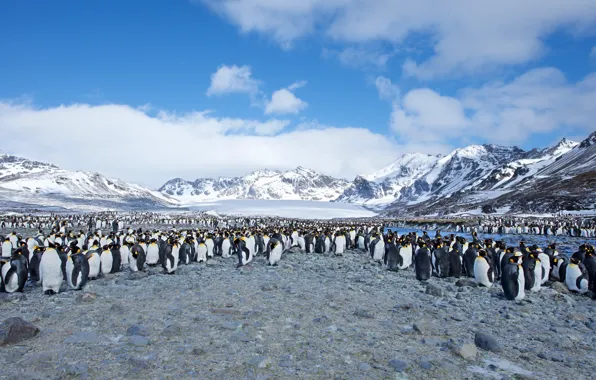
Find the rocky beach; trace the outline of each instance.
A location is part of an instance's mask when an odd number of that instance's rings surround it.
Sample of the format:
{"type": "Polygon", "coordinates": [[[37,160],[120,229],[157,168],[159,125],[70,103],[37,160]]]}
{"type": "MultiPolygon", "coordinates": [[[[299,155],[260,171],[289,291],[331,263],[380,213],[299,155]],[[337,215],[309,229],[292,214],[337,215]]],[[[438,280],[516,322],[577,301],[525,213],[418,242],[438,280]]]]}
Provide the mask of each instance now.
{"type": "Polygon", "coordinates": [[[588,297],[570,293],[562,283],[550,284],[520,302],[506,301],[499,284],[490,289],[477,287],[472,279],[434,278],[427,282],[416,281],[413,270],[390,272],[372,262],[367,254],[360,251],[349,251],[341,257],[325,254],[304,254],[295,248],[285,253],[278,267],[266,266],[264,258],[259,256],[248,266],[235,269],[236,259],[215,258],[206,263],[181,266],[175,275],[164,275],[159,268],[151,268],[145,273],[120,272],[89,282],[83,291],[66,290],[53,297],[44,296],[40,287],[27,287],[22,294],[0,294],[0,314],[5,322],[0,329],[0,377],[8,379],[192,379],[286,379],[290,378],[377,379],[543,379],[589,379],[596,369],[596,330],[595,301],[588,297]],[[13,342],[6,338],[7,325],[17,324],[13,333],[19,335],[19,321],[11,317],[21,318],[39,329],[21,328],[24,340],[13,342]]]}

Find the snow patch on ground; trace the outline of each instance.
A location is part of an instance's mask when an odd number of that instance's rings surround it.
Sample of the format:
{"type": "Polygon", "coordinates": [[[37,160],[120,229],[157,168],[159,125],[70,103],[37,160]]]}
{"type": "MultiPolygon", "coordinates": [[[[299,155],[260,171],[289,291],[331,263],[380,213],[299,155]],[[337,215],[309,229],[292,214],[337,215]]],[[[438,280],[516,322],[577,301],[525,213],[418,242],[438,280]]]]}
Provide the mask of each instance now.
{"type": "Polygon", "coordinates": [[[207,202],[187,204],[183,206],[193,211],[214,211],[220,215],[265,216],[275,216],[291,218],[310,219],[356,218],[365,217],[372,217],[377,214],[360,206],[349,204],[309,201],[285,200],[218,200],[213,202],[207,202]]]}

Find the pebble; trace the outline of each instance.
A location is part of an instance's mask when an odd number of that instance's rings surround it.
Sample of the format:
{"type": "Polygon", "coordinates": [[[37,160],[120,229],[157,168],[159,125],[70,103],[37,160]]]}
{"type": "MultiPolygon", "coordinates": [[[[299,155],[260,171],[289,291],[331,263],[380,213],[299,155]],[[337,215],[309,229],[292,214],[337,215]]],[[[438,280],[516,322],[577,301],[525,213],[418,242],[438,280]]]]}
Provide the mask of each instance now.
{"type": "Polygon", "coordinates": [[[408,366],[408,365],[405,361],[398,359],[391,359],[389,362],[389,366],[395,370],[397,372],[401,372],[405,371],[408,366]]]}
{"type": "Polygon", "coordinates": [[[67,375],[74,376],[87,377],[88,375],[88,365],[84,363],[78,363],[74,364],[70,364],[65,367],[64,370],[67,375]]]}
{"type": "Polygon", "coordinates": [[[356,312],[355,310],[354,315],[359,317],[368,319],[372,319],[374,318],[374,314],[371,312],[367,310],[361,309],[356,309],[356,312]]]}
{"type": "Polygon", "coordinates": [[[442,297],[443,295],[443,289],[438,286],[431,284],[427,284],[425,293],[436,297],[442,297]]]}
{"type": "Polygon", "coordinates": [[[371,370],[373,368],[367,363],[361,363],[358,365],[358,369],[361,371],[367,372],[371,370]]]}
{"type": "Polygon", "coordinates": [[[271,366],[272,362],[270,361],[272,360],[267,357],[263,356],[256,356],[251,359],[250,360],[248,364],[254,367],[261,368],[266,368],[270,366],[271,366]]]}
{"type": "Polygon", "coordinates": [[[18,317],[13,317],[5,320],[0,324],[0,346],[18,343],[32,338],[40,332],[39,328],[33,324],[18,317]]]}
{"type": "Polygon", "coordinates": [[[69,336],[65,339],[63,343],[73,343],[78,344],[93,343],[97,343],[99,340],[99,335],[94,331],[80,331],[69,336]]]}
{"type": "Polygon", "coordinates": [[[145,346],[150,344],[150,343],[149,339],[143,336],[135,335],[133,335],[129,337],[129,343],[135,346],[145,346]]]}
{"type": "Polygon", "coordinates": [[[145,326],[141,325],[132,325],[127,329],[126,334],[130,336],[149,336],[149,332],[147,328],[145,326]]]}
{"type": "Polygon", "coordinates": [[[492,336],[486,333],[482,332],[476,332],[474,342],[477,347],[486,351],[497,352],[501,351],[501,346],[496,339],[492,336]]]}
{"type": "Polygon", "coordinates": [[[465,344],[454,347],[454,350],[456,354],[464,359],[468,360],[472,360],[476,358],[477,352],[476,346],[471,344],[465,344]]]}
{"type": "Polygon", "coordinates": [[[468,278],[461,278],[455,282],[455,286],[460,287],[477,287],[477,283],[473,280],[468,278]]]}

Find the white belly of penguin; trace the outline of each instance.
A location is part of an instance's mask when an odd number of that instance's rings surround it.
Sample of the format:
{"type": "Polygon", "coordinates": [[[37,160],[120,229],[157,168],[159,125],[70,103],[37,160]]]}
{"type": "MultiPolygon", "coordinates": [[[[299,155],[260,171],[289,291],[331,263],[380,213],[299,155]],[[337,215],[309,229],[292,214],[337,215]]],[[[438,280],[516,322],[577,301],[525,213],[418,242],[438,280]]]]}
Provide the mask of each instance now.
{"type": "Polygon", "coordinates": [[[483,258],[479,257],[474,260],[474,276],[477,283],[482,285],[486,287],[491,287],[493,283],[488,276],[489,267],[490,269],[488,262],[483,258]]]}
{"type": "Polygon", "coordinates": [[[95,253],[93,253],[91,257],[90,257],[88,261],[89,265],[89,278],[97,278],[100,272],[100,269],[101,263],[99,254],[95,253]]]}
{"type": "Polygon", "coordinates": [[[532,293],[540,290],[542,282],[542,269],[543,271],[542,265],[540,261],[536,261],[536,263],[534,271],[534,283],[531,289],[532,293]]]}
{"type": "Polygon", "coordinates": [[[12,243],[9,241],[2,243],[2,256],[6,257],[10,257],[12,252],[12,243]]]}
{"type": "Polygon", "coordinates": [[[357,242],[357,248],[363,250],[365,250],[365,240],[363,236],[359,236],[357,242]]]}
{"type": "Polygon", "coordinates": [[[63,278],[61,267],[61,260],[58,254],[54,249],[50,251],[46,250],[42,256],[40,263],[40,275],[42,283],[43,291],[52,290],[58,294],[63,278]]]}
{"type": "Polygon", "coordinates": [[[543,277],[541,280],[541,284],[543,284],[547,282],[549,278],[549,274],[551,270],[550,262],[550,258],[546,254],[542,253],[538,256],[541,262],[542,268],[542,273],[543,277]]]}
{"type": "Polygon", "coordinates": [[[101,272],[104,274],[108,274],[111,272],[113,260],[113,255],[112,257],[111,251],[103,251],[101,254],[100,259],[101,263],[100,268],[101,266],[101,272]]]}
{"type": "Polygon", "coordinates": [[[331,242],[329,238],[327,237],[324,242],[325,252],[329,252],[330,250],[331,242]]]}
{"type": "Polygon", "coordinates": [[[155,244],[151,243],[148,247],[146,253],[146,263],[149,265],[154,265],[158,263],[159,261],[159,248],[157,244],[155,244]]]}
{"type": "Polygon", "coordinates": [[[213,257],[213,251],[214,243],[212,239],[207,239],[205,242],[205,244],[207,248],[207,257],[213,257]]]}
{"type": "Polygon", "coordinates": [[[385,245],[383,240],[379,240],[375,245],[374,247],[373,256],[373,260],[377,261],[381,261],[383,258],[385,245]]]}
{"type": "Polygon", "coordinates": [[[575,291],[581,293],[587,292],[588,282],[586,279],[582,280],[580,284],[580,288],[577,287],[577,278],[582,275],[581,271],[578,265],[570,263],[566,269],[566,275],[565,282],[570,291],[575,291]]]}
{"type": "Polygon", "coordinates": [[[345,237],[341,236],[337,237],[336,236],[335,245],[335,254],[343,254],[345,250],[345,237]]]}
{"type": "Polygon", "coordinates": [[[402,270],[408,268],[412,263],[412,247],[411,245],[407,245],[402,247],[399,252],[400,256],[401,256],[403,261],[402,265],[398,266],[398,268],[402,270]]]}
{"type": "Polygon", "coordinates": [[[128,246],[122,246],[120,250],[121,256],[121,267],[127,265],[128,265],[129,261],[130,252],[128,246]]]}
{"type": "Polygon", "coordinates": [[[299,236],[297,240],[298,240],[298,245],[302,251],[306,250],[306,243],[304,237],[300,236],[299,236]]]}
{"type": "Polygon", "coordinates": [[[224,239],[222,243],[222,257],[227,258],[231,257],[230,252],[231,244],[229,240],[230,239],[224,239]]]}
{"type": "Polygon", "coordinates": [[[7,283],[6,280],[6,276],[11,267],[11,265],[9,261],[2,266],[1,273],[2,279],[4,283],[5,287],[5,291],[8,293],[12,293],[17,291],[18,287],[18,277],[16,273],[14,273],[11,277],[7,283]]]}
{"type": "Polygon", "coordinates": [[[269,257],[269,263],[272,265],[277,263],[280,261],[282,254],[282,248],[281,244],[277,244],[271,251],[269,257]]]}
{"type": "Polygon", "coordinates": [[[204,244],[199,244],[197,251],[197,261],[200,262],[206,262],[207,260],[207,246],[204,244]]]}
{"type": "Polygon", "coordinates": [[[179,247],[176,246],[172,248],[172,250],[171,254],[173,258],[173,264],[169,258],[166,259],[166,269],[168,273],[172,273],[173,272],[177,269],[179,261],[179,247]]]}

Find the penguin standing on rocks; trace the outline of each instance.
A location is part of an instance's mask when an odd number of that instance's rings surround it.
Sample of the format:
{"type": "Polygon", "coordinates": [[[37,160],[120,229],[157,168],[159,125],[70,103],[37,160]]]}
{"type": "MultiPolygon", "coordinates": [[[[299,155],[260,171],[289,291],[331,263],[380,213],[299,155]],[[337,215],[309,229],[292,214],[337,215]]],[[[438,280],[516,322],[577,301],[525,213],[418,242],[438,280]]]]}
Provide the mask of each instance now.
{"type": "Polygon", "coordinates": [[[84,287],[88,280],[89,272],[89,263],[85,256],[81,252],[79,248],[77,247],[68,258],[66,266],[67,276],[67,282],[70,288],[74,290],[80,290],[84,287]]]}
{"type": "Polygon", "coordinates": [[[3,290],[9,293],[22,292],[27,281],[28,277],[28,270],[24,260],[22,258],[22,253],[20,247],[12,252],[12,257],[3,264],[0,264],[0,268],[3,290]]]}
{"type": "Polygon", "coordinates": [[[494,272],[492,262],[486,250],[481,249],[478,251],[478,255],[474,263],[474,277],[477,284],[485,286],[485,287],[490,288],[494,282],[494,272]]]}
{"type": "Polygon", "coordinates": [[[167,274],[174,274],[177,269],[179,260],[179,253],[180,247],[177,241],[173,240],[170,240],[167,245],[165,251],[165,259],[162,265],[164,269],[167,274]]]}
{"type": "MultiPolygon", "coordinates": [[[[246,246],[246,241],[242,238],[236,238],[234,242],[234,246],[238,256],[238,263],[237,268],[244,266],[251,262],[253,258],[250,251],[246,246]]],[[[279,246],[283,244],[278,241],[279,246]]]]}
{"type": "Polygon", "coordinates": [[[566,269],[569,263],[568,257],[560,255],[554,257],[552,261],[553,265],[552,264],[550,275],[551,279],[556,281],[565,282],[566,269]]]}
{"type": "Polygon", "coordinates": [[[522,266],[524,270],[525,284],[525,290],[537,291],[540,290],[540,286],[542,279],[542,266],[537,257],[535,252],[528,251],[528,255],[523,258],[522,266]]]}
{"type": "Polygon", "coordinates": [[[386,245],[386,253],[384,259],[384,263],[386,268],[391,271],[398,271],[400,265],[403,264],[403,260],[400,254],[400,248],[396,244],[392,238],[388,238],[386,245]]]}
{"type": "Polygon", "coordinates": [[[28,269],[29,271],[29,279],[34,282],[40,281],[40,264],[42,255],[45,250],[45,246],[34,246],[29,263],[28,269]]]}
{"type": "Polygon", "coordinates": [[[268,262],[268,265],[277,266],[281,258],[283,249],[283,245],[277,239],[273,238],[269,241],[265,254],[268,262]]]}
{"type": "Polygon", "coordinates": [[[440,240],[435,243],[435,249],[433,252],[434,263],[434,267],[438,277],[445,278],[449,276],[450,272],[450,256],[442,242],[440,240]]]}
{"type": "Polygon", "coordinates": [[[462,245],[455,243],[449,253],[449,277],[453,277],[458,278],[462,275],[462,266],[463,260],[460,249],[462,245]]]}
{"type": "Polygon", "coordinates": [[[335,236],[332,244],[333,250],[336,256],[342,256],[345,251],[346,245],[346,239],[345,234],[344,234],[340,231],[338,231],[335,236]]]}
{"type": "Polygon", "coordinates": [[[150,240],[150,241],[146,251],[146,262],[148,266],[155,266],[159,264],[160,262],[159,245],[158,247],[157,239],[154,238],[150,240]]]}
{"type": "Polygon", "coordinates": [[[543,285],[548,281],[550,273],[551,273],[551,261],[550,257],[543,252],[541,248],[537,248],[537,257],[540,262],[542,267],[541,270],[541,285],[543,285]]]}
{"type": "Polygon", "coordinates": [[[382,262],[385,251],[385,245],[384,241],[379,234],[376,234],[375,239],[371,242],[369,246],[370,248],[370,253],[373,260],[377,262],[382,262]]]}
{"type": "Polygon", "coordinates": [[[426,281],[430,279],[432,275],[432,269],[431,256],[425,241],[422,241],[419,249],[418,249],[414,258],[415,272],[416,279],[420,281],[426,281]]]}
{"type": "Polygon", "coordinates": [[[62,261],[53,243],[49,242],[47,247],[42,256],[40,264],[40,277],[44,294],[49,295],[53,295],[59,293],[63,278],[62,267],[62,261]]]}
{"type": "Polygon", "coordinates": [[[580,259],[580,254],[579,256],[576,252],[571,258],[566,268],[565,283],[570,291],[575,292],[582,294],[588,292],[589,281],[587,269],[580,259]]]}
{"type": "Polygon", "coordinates": [[[585,258],[583,263],[587,271],[589,280],[589,284],[588,288],[594,293],[596,294],[596,254],[593,246],[592,245],[586,252],[585,258]]]}
{"type": "Polygon", "coordinates": [[[463,262],[465,271],[468,277],[474,277],[474,264],[476,259],[478,255],[478,244],[473,243],[468,246],[468,249],[464,253],[463,262]]]}
{"type": "Polygon", "coordinates": [[[402,270],[409,268],[413,262],[413,247],[407,239],[401,241],[401,246],[399,249],[399,255],[401,258],[401,262],[398,266],[399,269],[402,270]]]}
{"type": "MultiPolygon", "coordinates": [[[[525,298],[525,282],[524,271],[520,262],[522,256],[521,252],[517,252],[507,257],[507,261],[503,263],[501,281],[501,283],[504,293],[506,299],[519,301],[525,298]]],[[[507,248],[509,249],[513,252],[513,248],[507,248]]]]}
{"type": "Polygon", "coordinates": [[[141,246],[137,243],[137,244],[133,245],[130,250],[129,265],[131,271],[135,272],[139,271],[143,271],[146,258],[145,252],[141,246]]]}
{"type": "Polygon", "coordinates": [[[105,245],[102,250],[101,254],[100,255],[100,259],[101,265],[100,263],[101,272],[103,275],[110,274],[112,270],[113,258],[111,250],[110,251],[109,246],[105,245]]]}

